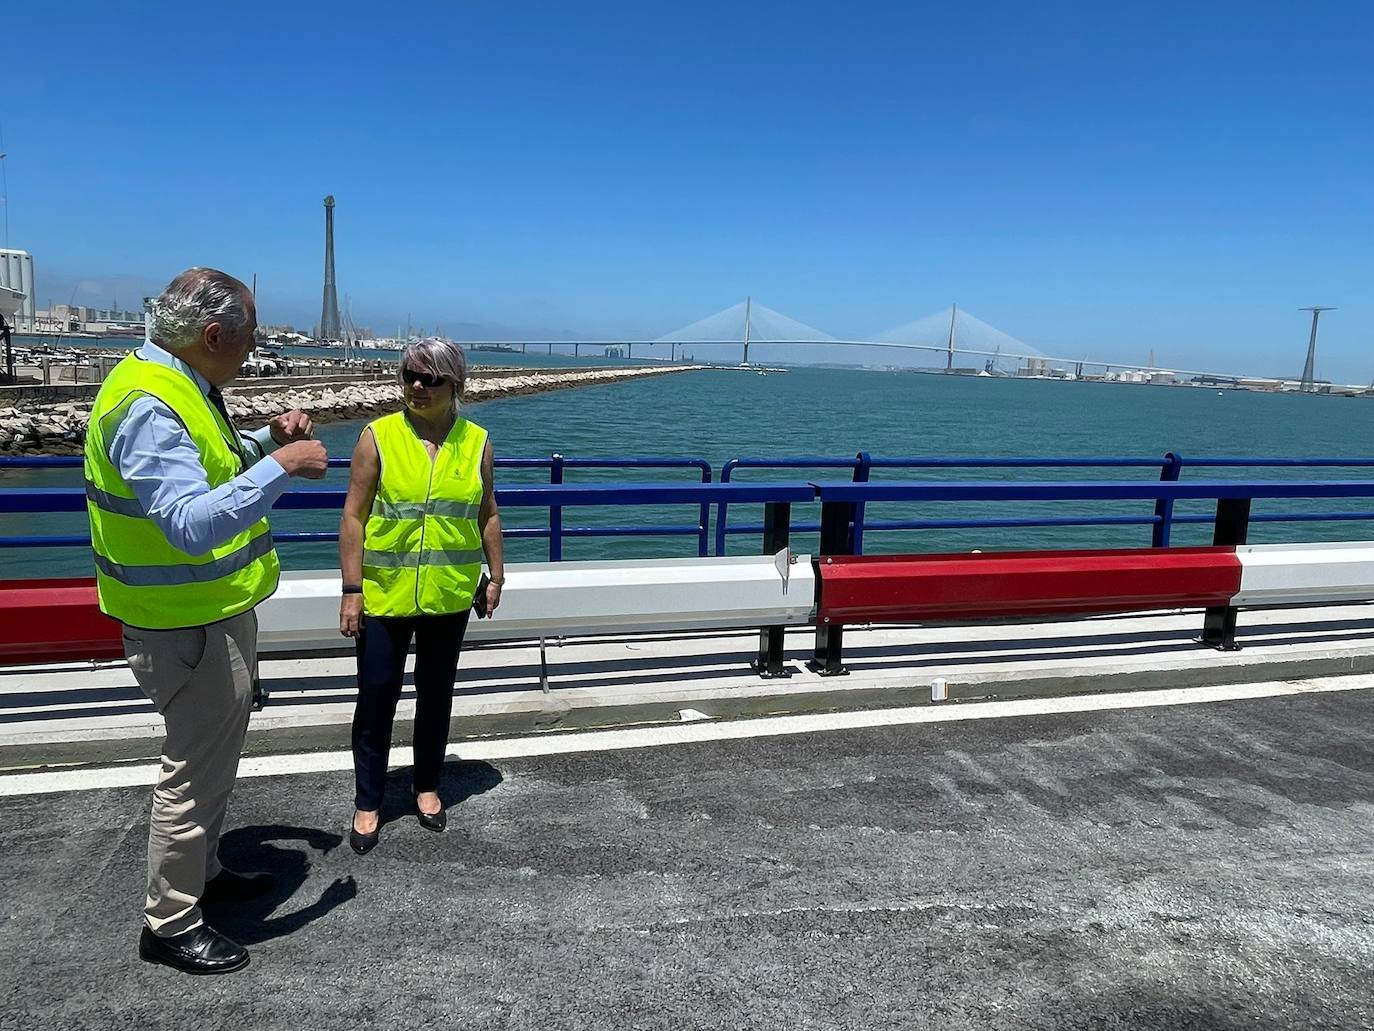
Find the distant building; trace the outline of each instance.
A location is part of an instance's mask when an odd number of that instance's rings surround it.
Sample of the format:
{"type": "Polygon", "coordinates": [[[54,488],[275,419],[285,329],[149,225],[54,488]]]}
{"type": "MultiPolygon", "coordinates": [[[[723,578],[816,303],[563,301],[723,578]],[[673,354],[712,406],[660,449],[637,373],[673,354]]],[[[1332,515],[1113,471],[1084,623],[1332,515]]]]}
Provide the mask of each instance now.
{"type": "Polygon", "coordinates": [[[0,249],[0,286],[16,291],[25,295],[15,316],[15,329],[19,332],[33,332],[36,316],[33,259],[27,251],[8,249],[0,249]]]}
{"type": "Polygon", "coordinates": [[[144,313],[117,309],[98,309],[80,305],[52,304],[49,309],[36,311],[29,331],[39,333],[87,333],[115,335],[119,336],[142,335],[144,331],[145,319],[144,313]]]}

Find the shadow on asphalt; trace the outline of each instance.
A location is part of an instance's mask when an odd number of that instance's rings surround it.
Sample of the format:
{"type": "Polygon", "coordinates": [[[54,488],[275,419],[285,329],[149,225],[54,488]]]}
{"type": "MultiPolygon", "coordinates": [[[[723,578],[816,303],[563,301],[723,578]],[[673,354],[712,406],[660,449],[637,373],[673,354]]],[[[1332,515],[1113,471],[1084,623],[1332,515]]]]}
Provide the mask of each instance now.
{"type": "MultiPolygon", "coordinates": [[[[324,855],[343,845],[343,834],[319,829],[276,824],[247,826],[227,832],[221,840],[219,856],[225,867],[236,870],[268,872],[275,878],[272,892],[251,901],[206,908],[206,915],[216,928],[247,947],[295,933],[356,897],[359,892],[353,876],[338,878],[328,885],[318,899],[286,912],[277,913],[290,904],[309,878],[313,853],[324,855]],[[305,847],[290,847],[297,842],[305,847]]],[[[503,777],[493,765],[480,761],[448,761],[443,769],[439,791],[446,807],[452,808],[501,784],[503,777]]],[[[390,772],[381,812],[383,825],[411,816],[415,810],[411,767],[390,772]]],[[[351,799],[339,799],[338,811],[351,813],[351,799]]]]}
{"type": "MultiPolygon", "coordinates": [[[[444,765],[438,792],[445,807],[452,810],[471,797],[487,792],[502,783],[503,777],[497,768],[484,761],[448,759],[444,765]]],[[[416,809],[413,787],[413,767],[403,767],[389,772],[380,815],[381,826],[414,816],[416,809]]]]}
{"type": "Polygon", "coordinates": [[[206,907],[206,914],[214,927],[244,945],[251,945],[294,933],[357,896],[357,886],[351,876],[334,880],[318,899],[303,907],[280,915],[272,915],[296,895],[308,879],[311,863],[310,850],[324,855],[342,844],[342,835],[317,829],[280,825],[256,825],[231,830],[222,837],[219,854],[225,868],[246,872],[260,871],[272,874],[274,882],[273,890],[260,898],[245,902],[206,907]],[[282,846],[281,842],[303,842],[309,850],[282,846]]]}

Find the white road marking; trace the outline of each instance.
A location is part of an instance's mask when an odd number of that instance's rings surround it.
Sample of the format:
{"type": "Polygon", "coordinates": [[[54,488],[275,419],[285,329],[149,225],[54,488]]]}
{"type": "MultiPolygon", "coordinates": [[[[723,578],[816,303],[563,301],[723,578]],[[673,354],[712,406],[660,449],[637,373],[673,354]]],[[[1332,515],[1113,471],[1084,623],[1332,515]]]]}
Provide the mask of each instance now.
{"type": "MultiPolygon", "coordinates": [[[[1374,688],[1374,673],[1304,680],[987,702],[947,703],[898,708],[718,721],[710,720],[659,726],[593,731],[552,732],[530,737],[462,742],[448,757],[469,760],[492,760],[630,749],[760,737],[923,724],[1186,705],[1369,689],[1374,688]]],[[[0,797],[154,785],[161,765],[140,764],[100,768],[83,768],[0,775],[0,797]]],[[[353,767],[351,750],[249,757],[240,763],[239,778],[345,771],[353,767]]],[[[392,766],[405,766],[412,762],[411,748],[393,748],[392,766]]]]}

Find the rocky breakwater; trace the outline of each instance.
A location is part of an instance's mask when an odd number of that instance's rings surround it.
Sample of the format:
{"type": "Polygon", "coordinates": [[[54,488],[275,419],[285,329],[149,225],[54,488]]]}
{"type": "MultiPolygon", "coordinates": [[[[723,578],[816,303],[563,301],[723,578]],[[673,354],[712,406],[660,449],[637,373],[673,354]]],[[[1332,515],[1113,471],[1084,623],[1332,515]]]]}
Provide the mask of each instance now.
{"type": "MultiPolygon", "coordinates": [[[[225,391],[226,405],[238,425],[246,430],[262,425],[275,414],[297,407],[309,412],[317,423],[369,418],[398,408],[402,388],[393,381],[363,382],[325,382],[306,382],[262,390],[245,383],[225,391]]],[[[0,407],[0,455],[70,455],[81,454],[91,401],[69,401],[50,405],[26,401],[22,407],[0,407]]],[[[669,365],[654,367],[547,370],[475,369],[469,378],[464,400],[470,403],[585,386],[600,385],[698,369],[699,366],[669,365]]]]}

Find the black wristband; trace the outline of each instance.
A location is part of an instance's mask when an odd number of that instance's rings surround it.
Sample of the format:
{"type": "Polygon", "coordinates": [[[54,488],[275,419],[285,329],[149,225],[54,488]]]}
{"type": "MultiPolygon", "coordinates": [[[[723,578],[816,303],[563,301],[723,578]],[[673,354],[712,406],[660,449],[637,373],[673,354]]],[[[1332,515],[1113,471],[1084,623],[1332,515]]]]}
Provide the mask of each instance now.
{"type": "Polygon", "coordinates": [[[363,593],[363,587],[358,584],[344,584],[342,587],[342,594],[346,595],[363,593]]]}

